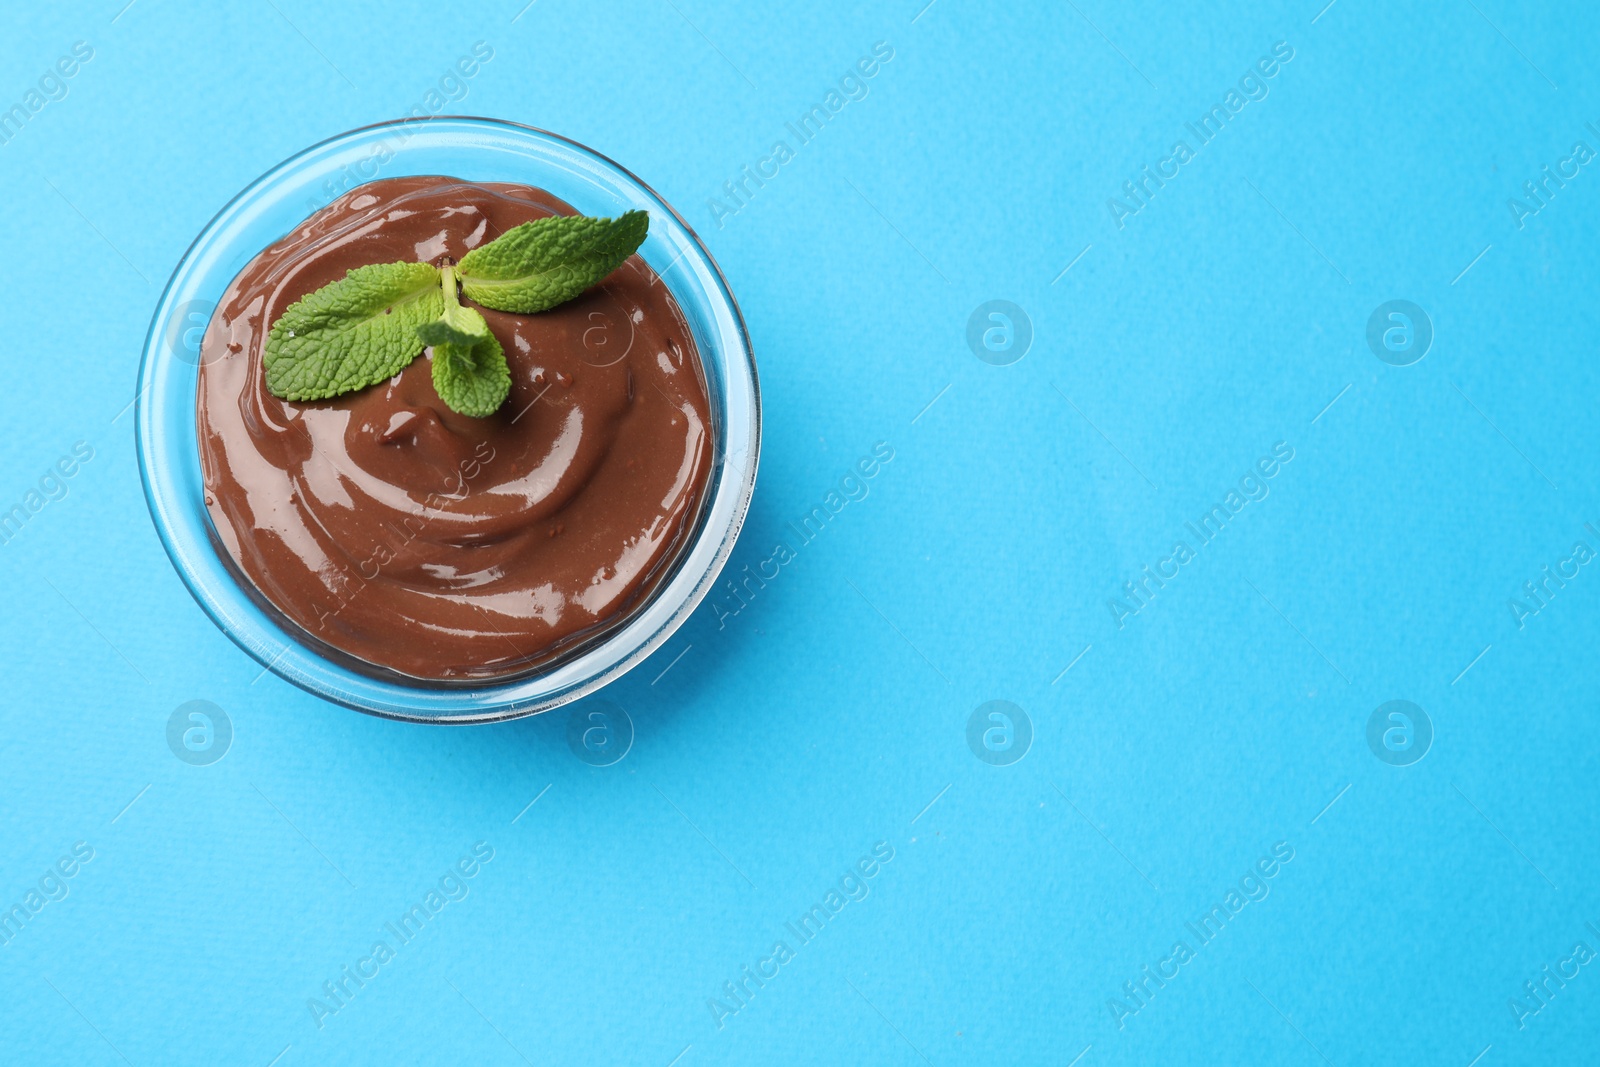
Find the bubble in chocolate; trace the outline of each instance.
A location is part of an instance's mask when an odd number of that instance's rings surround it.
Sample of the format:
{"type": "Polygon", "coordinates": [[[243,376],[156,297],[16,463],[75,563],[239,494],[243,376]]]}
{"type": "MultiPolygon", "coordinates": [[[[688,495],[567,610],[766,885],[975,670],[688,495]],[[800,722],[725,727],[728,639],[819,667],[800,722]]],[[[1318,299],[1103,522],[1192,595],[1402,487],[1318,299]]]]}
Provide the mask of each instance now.
{"type": "Polygon", "coordinates": [[[602,767],[613,765],[623,759],[631,748],[634,737],[634,728],[631,718],[623,708],[609,700],[595,699],[581,702],[572,709],[568,722],[567,739],[569,747],[577,758],[591,766],[602,767]]]}

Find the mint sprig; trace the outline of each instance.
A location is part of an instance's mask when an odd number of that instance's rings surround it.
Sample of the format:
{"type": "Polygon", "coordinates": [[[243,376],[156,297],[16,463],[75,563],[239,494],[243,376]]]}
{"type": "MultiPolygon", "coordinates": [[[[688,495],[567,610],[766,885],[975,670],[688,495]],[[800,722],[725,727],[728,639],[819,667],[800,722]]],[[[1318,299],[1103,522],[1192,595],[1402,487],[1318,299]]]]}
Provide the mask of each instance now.
{"type": "Polygon", "coordinates": [[[509,395],[511,380],[503,349],[478,310],[460,305],[457,283],[469,299],[495,310],[527,314],[547,310],[574,298],[606,278],[640,247],[648,231],[648,214],[632,210],[616,219],[556,215],[524,224],[464,256],[459,264],[441,269],[426,263],[401,262],[363,266],[291,304],[271,327],[264,351],[267,387],[274,396],[293,401],[323,401],[391,379],[413,361],[425,345],[432,350],[432,380],[439,397],[452,410],[471,417],[491,416],[509,395]]]}

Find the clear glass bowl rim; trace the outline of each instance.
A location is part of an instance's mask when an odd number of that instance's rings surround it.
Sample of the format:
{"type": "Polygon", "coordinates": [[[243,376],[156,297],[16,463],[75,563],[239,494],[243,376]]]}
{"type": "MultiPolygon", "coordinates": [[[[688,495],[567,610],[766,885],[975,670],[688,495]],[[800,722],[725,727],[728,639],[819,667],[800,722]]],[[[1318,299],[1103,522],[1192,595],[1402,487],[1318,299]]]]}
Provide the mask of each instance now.
{"type": "MultiPolygon", "coordinates": [[[[761,407],[757,370],[744,319],[718,265],[692,228],[672,206],[632,172],[596,150],[552,131],[505,120],[459,114],[371,123],[317,142],[268,169],[227,202],[206,224],[181,257],[156,304],[142,353],[136,398],[136,448],[147,505],[164,548],[191,595],[218,627],[264,669],[325,700],[381,717],[424,723],[461,724],[494,722],[539,713],[583,697],[621,676],[661,646],[692,613],[717,579],[737,539],[753,494],[760,447],[761,407]],[[185,442],[167,440],[173,418],[188,427],[193,476],[199,467],[193,432],[198,367],[173,370],[180,360],[165,341],[179,291],[193,281],[198,253],[216,243],[223,227],[299,167],[404,127],[407,140],[463,129],[489,131],[584,160],[612,182],[609,192],[647,203],[682,250],[664,270],[697,284],[692,292],[669,286],[694,328],[701,315],[712,318],[716,336],[695,335],[712,393],[715,459],[698,533],[682,550],[675,569],[628,622],[588,648],[545,671],[465,688],[385,681],[338,664],[303,644],[253,601],[221,557],[201,491],[187,494],[172,461],[185,442]],[[188,420],[171,410],[173,392],[188,409],[188,420]]],[[[660,235],[653,225],[647,249],[660,235]]],[[[651,263],[667,282],[661,264],[651,263]]]]}

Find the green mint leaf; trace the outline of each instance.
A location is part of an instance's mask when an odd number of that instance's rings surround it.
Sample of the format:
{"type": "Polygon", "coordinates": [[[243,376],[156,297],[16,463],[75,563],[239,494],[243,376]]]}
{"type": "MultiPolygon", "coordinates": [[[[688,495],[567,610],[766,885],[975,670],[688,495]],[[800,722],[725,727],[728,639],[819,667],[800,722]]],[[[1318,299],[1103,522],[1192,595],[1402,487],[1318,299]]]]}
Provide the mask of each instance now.
{"type": "Polygon", "coordinates": [[[478,303],[503,312],[530,313],[546,310],[572,299],[604,279],[637,250],[647,235],[649,216],[644,211],[630,211],[614,219],[579,216],[552,216],[520,225],[490,243],[468,253],[457,266],[466,296],[478,303]]]}
{"type": "Polygon", "coordinates": [[[432,345],[432,377],[436,392],[444,403],[459,414],[479,418],[491,416],[501,405],[510,392],[511,376],[502,346],[489,330],[481,314],[472,309],[457,307],[444,315],[452,324],[430,323],[428,327],[441,326],[441,332],[459,329],[469,339],[465,342],[446,341],[432,345]]]}
{"type": "Polygon", "coordinates": [[[275,396],[296,402],[331,398],[384,381],[405,368],[420,352],[417,327],[441,316],[443,305],[439,270],[429,264],[400,262],[359,267],[289,306],[270,329],[264,355],[268,390],[275,396]]]}

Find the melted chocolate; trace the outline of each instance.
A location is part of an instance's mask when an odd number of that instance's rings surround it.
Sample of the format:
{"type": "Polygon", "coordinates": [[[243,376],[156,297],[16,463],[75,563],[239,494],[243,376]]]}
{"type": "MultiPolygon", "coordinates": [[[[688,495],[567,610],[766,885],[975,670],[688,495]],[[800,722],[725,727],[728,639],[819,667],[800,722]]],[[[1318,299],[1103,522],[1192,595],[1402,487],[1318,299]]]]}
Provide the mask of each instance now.
{"type": "Polygon", "coordinates": [[[258,255],[234,280],[219,304],[202,342],[198,408],[199,444],[210,515],[224,549],[261,599],[301,629],[313,645],[413,679],[468,681],[530,671],[591,645],[630,617],[648,599],[694,534],[713,463],[710,403],[693,336],[668,290],[637,255],[590,292],[551,311],[521,316],[478,307],[504,348],[514,381],[506,404],[485,420],[458,415],[438,400],[428,358],[419,358],[392,380],[330,401],[291,404],[266,390],[262,351],[268,328],[291,303],[361,265],[416,259],[443,266],[523,222],[573,209],[547,193],[530,187],[417,176],[378,181],[354,189],[258,255]]]}

